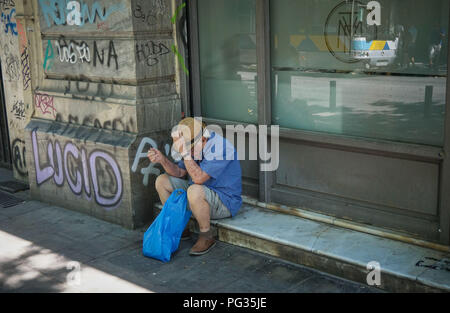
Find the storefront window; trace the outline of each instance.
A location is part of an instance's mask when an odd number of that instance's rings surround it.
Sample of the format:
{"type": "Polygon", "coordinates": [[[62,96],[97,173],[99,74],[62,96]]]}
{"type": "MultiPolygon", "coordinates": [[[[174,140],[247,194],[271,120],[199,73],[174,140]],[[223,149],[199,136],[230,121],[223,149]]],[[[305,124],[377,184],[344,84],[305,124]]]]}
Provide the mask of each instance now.
{"type": "Polygon", "coordinates": [[[255,18],[255,0],[198,0],[198,14],[200,62],[200,82],[202,115],[206,117],[251,123],[257,123],[257,97],[256,74],[256,41],[255,18]]]}
{"type": "Polygon", "coordinates": [[[272,111],[273,123],[289,128],[439,146],[443,145],[444,120],[446,95],[449,2],[445,0],[380,0],[376,1],[282,0],[271,0],[270,5],[272,89],[272,111]]]}

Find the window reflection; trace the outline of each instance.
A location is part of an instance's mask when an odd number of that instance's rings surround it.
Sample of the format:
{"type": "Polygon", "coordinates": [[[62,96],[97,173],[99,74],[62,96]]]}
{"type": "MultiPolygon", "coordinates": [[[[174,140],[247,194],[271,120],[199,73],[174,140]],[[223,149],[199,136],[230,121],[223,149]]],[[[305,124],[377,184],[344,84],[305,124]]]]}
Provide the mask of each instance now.
{"type": "Polygon", "coordinates": [[[255,0],[198,0],[198,10],[200,45],[201,97],[202,115],[207,117],[228,120],[252,123],[257,123],[256,65],[256,41],[255,18],[255,0]]]}
{"type": "Polygon", "coordinates": [[[443,133],[447,68],[448,22],[448,0],[385,0],[373,1],[277,0],[271,2],[271,45],[273,96],[273,121],[283,127],[441,146],[443,143],[443,133]]]}

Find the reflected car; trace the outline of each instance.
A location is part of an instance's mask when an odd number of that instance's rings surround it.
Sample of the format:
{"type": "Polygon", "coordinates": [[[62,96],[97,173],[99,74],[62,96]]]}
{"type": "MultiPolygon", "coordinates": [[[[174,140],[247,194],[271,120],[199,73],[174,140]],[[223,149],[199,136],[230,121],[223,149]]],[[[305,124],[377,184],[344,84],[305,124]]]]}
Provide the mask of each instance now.
{"type": "Polygon", "coordinates": [[[397,56],[397,52],[398,48],[399,38],[397,37],[394,41],[390,40],[374,40],[367,42],[366,37],[355,37],[352,42],[352,49],[351,53],[352,57],[363,62],[367,69],[374,67],[384,67],[393,64],[397,56]]]}

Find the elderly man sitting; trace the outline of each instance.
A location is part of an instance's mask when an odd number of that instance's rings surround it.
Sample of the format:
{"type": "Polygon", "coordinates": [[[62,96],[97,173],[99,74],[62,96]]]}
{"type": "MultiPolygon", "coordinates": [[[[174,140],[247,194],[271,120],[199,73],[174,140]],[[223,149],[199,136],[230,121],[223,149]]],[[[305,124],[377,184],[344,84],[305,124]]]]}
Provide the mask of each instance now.
{"type": "MultiPolygon", "coordinates": [[[[210,219],[220,219],[235,216],[242,204],[242,184],[241,169],[235,148],[228,140],[216,133],[207,131],[204,123],[194,118],[184,118],[172,134],[174,142],[174,149],[180,153],[183,159],[176,164],[171,161],[156,149],[149,149],[148,156],[151,162],[161,164],[166,173],[159,176],[156,180],[156,189],[163,204],[175,189],[182,189],[187,190],[187,196],[189,204],[189,208],[198,222],[200,230],[199,237],[196,243],[190,251],[190,255],[201,255],[207,253],[216,243],[210,229],[210,219]],[[186,175],[190,176],[188,180],[182,178],[186,175]]],[[[189,239],[189,230],[187,229],[183,232],[182,239],[189,239]]]]}

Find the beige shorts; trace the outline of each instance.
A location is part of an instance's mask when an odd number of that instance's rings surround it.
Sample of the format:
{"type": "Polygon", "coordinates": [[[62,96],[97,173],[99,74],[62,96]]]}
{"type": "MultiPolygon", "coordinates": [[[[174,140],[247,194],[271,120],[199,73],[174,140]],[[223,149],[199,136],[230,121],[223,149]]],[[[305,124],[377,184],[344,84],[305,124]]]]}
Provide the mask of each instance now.
{"type": "MultiPolygon", "coordinates": [[[[227,207],[225,206],[216,192],[203,185],[205,196],[210,208],[210,218],[215,220],[220,219],[231,217],[231,213],[227,207]]],[[[188,181],[184,179],[178,178],[168,175],[169,179],[174,190],[179,189],[187,190],[189,186],[188,181]]]]}

